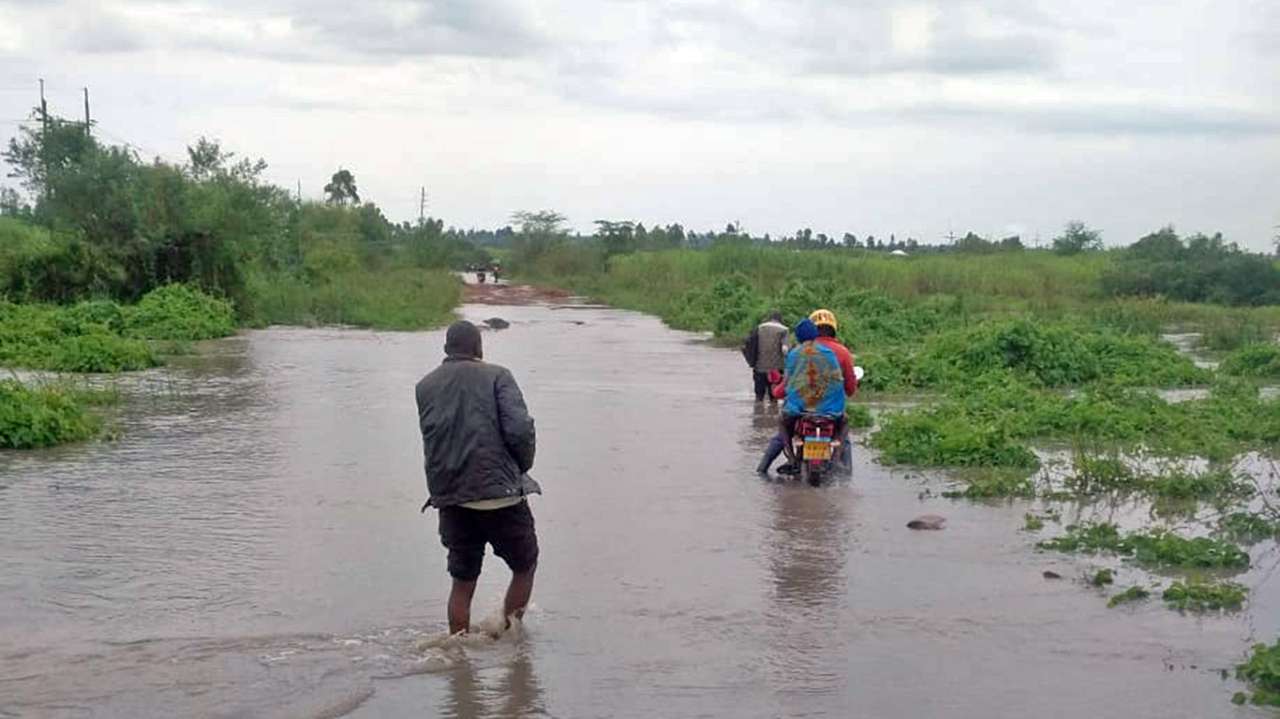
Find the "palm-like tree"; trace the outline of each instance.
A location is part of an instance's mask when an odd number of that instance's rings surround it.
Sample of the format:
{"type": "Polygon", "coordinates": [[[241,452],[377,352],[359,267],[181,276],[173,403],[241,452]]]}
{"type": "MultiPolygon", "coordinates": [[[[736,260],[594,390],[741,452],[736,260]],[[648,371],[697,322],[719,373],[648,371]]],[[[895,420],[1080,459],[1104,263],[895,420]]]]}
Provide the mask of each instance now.
{"type": "Polygon", "coordinates": [[[326,201],[332,204],[345,205],[349,199],[357,205],[360,201],[354,176],[350,171],[341,168],[331,176],[331,181],[324,187],[324,191],[327,196],[326,201]]]}

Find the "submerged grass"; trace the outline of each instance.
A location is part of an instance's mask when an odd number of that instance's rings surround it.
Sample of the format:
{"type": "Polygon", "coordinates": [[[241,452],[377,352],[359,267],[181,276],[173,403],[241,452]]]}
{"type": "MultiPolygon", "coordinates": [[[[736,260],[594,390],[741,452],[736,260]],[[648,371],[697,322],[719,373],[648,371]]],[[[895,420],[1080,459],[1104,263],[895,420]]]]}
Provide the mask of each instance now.
{"type": "Polygon", "coordinates": [[[1168,606],[1177,610],[1200,613],[1210,611],[1229,611],[1241,609],[1247,596],[1248,589],[1242,585],[1230,581],[1214,582],[1193,579],[1185,581],[1176,581],[1163,591],[1162,597],[1168,606]]]}
{"type": "Polygon", "coordinates": [[[1132,603],[1145,600],[1150,596],[1150,591],[1142,586],[1134,585],[1119,593],[1110,597],[1107,607],[1115,607],[1123,604],[1132,603]]]}
{"type": "Polygon", "coordinates": [[[1237,546],[1224,540],[1207,537],[1186,538],[1167,530],[1159,529],[1123,533],[1112,523],[1086,523],[1068,526],[1065,535],[1037,543],[1038,548],[1067,552],[1101,553],[1105,552],[1131,558],[1139,564],[1155,567],[1172,568],[1211,568],[1245,570],[1250,566],[1249,554],[1237,546]]]}

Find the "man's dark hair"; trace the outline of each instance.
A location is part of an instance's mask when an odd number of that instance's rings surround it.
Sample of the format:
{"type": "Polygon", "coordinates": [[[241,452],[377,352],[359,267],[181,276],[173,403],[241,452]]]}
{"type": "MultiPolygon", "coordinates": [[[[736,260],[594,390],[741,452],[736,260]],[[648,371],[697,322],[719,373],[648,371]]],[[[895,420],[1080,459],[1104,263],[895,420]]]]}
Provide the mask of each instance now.
{"type": "Polygon", "coordinates": [[[826,324],[818,325],[818,332],[819,336],[833,338],[837,336],[836,329],[826,324]]]}
{"type": "Polygon", "coordinates": [[[481,333],[475,325],[465,320],[459,320],[448,327],[446,334],[446,340],[444,349],[447,356],[478,359],[482,358],[482,346],[481,333]]]}
{"type": "Polygon", "coordinates": [[[771,310],[769,314],[769,319],[780,323],[782,322],[782,313],[778,310],[771,310]]]}

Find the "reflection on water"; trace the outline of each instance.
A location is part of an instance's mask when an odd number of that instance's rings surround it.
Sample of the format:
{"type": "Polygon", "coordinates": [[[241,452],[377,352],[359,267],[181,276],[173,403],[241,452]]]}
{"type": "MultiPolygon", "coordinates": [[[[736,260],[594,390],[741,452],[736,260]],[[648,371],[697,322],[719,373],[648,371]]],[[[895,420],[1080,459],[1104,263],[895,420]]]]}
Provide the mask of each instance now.
{"type": "Polygon", "coordinates": [[[772,580],[769,593],[769,625],[775,634],[765,655],[771,680],[781,692],[836,693],[845,681],[839,667],[842,661],[843,642],[838,631],[841,621],[847,580],[846,565],[850,535],[846,502],[850,499],[847,487],[812,488],[788,482],[773,485],[771,508],[771,532],[766,536],[768,564],[772,580]]]}
{"type": "MultiPolygon", "coordinates": [[[[857,446],[853,481],[815,489],[756,477],[754,468],[777,423],[776,407],[755,404],[740,357],[637,314],[607,310],[488,306],[462,309],[475,320],[501,315],[512,328],[485,334],[486,356],[513,369],[539,424],[538,476],[547,495],[533,499],[543,553],[527,631],[493,640],[442,641],[448,575],[433,516],[417,513],[425,494],[412,385],[439,361],[442,334],[272,329],[213,343],[166,368],[122,378],[126,402],[114,412],[121,440],[0,455],[0,716],[617,716],[875,716],[1109,716],[1144,717],[1249,715],[1228,702],[1235,685],[1214,672],[1237,661],[1251,640],[1269,640],[1280,628],[1280,595],[1270,577],[1276,544],[1253,547],[1256,569],[1238,578],[1253,589],[1247,612],[1192,621],[1152,603],[1123,611],[1107,610],[1104,598],[1069,581],[1046,583],[1043,569],[1077,577],[1096,559],[1035,553],[1036,536],[1020,531],[1027,502],[980,504],[937,499],[938,480],[888,471],[857,446]],[[948,516],[943,532],[911,533],[904,521],[927,511],[948,516]]],[[[491,559],[477,593],[477,616],[499,607],[507,573],[491,559]]]]}

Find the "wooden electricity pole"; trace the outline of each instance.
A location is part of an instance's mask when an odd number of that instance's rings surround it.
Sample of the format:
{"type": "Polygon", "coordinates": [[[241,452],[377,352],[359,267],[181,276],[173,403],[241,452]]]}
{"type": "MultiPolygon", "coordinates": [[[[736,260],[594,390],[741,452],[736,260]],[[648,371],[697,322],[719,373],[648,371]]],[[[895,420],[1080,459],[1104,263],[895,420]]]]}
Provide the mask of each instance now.
{"type": "Polygon", "coordinates": [[[84,114],[85,132],[86,136],[91,136],[91,120],[90,111],[89,92],[87,87],[83,88],[84,104],[84,114]]]}

